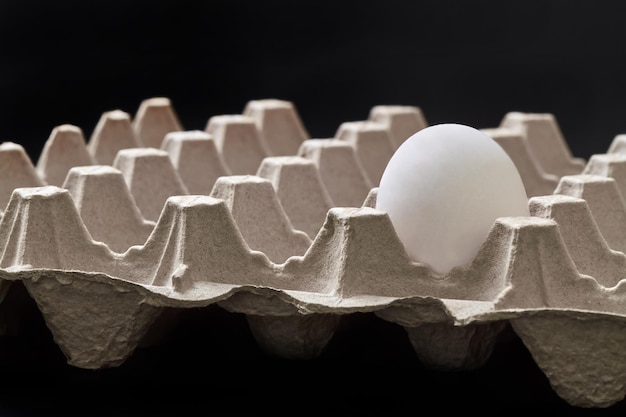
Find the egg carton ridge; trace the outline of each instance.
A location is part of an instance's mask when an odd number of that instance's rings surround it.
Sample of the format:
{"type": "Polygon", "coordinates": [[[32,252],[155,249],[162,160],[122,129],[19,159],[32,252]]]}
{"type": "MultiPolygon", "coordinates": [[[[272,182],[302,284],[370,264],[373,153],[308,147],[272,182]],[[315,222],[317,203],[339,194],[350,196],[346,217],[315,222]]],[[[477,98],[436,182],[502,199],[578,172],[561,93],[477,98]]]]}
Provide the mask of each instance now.
{"type": "MultiPolygon", "coordinates": [[[[377,106],[367,121],[343,123],[335,138],[311,139],[304,129],[291,129],[288,148],[294,155],[277,155],[268,144],[282,131],[262,117],[264,102],[259,101],[241,116],[212,119],[216,130],[184,131],[167,110],[160,144],[143,147],[137,125],[149,130],[149,123],[133,122],[127,114],[106,115],[105,120],[118,122],[132,140],[123,145],[107,143],[104,127],[97,128],[102,147],[116,150],[99,160],[92,144],[83,145],[78,128],[58,128],[35,168],[17,143],[0,144],[0,157],[9,162],[2,169],[0,193],[6,200],[0,223],[0,278],[4,289],[19,279],[36,302],[56,342],[72,366],[93,369],[121,366],[149,334],[159,329],[165,311],[202,308],[215,303],[231,312],[245,314],[257,341],[271,354],[304,360],[321,354],[344,315],[366,311],[404,327],[418,357],[427,365],[441,370],[478,369],[489,357],[500,333],[509,323],[523,341],[559,396],[575,407],[607,407],[624,399],[626,375],[622,338],[626,306],[622,277],[624,257],[598,219],[601,208],[615,207],[615,179],[583,173],[583,163],[562,153],[565,162],[553,167],[536,157],[543,149],[561,145],[553,116],[519,114],[488,133],[508,134],[512,160],[529,165],[543,192],[528,193],[531,216],[497,218],[474,260],[443,275],[409,259],[387,214],[375,208],[377,178],[370,158],[397,148],[400,128],[391,126],[391,120],[410,121],[416,130],[425,119],[413,106],[377,106]],[[230,128],[263,142],[246,171],[235,173],[223,152],[230,128]],[[199,193],[190,186],[194,170],[182,175],[185,160],[195,155],[184,148],[201,149],[221,166],[199,193]],[[566,196],[562,183],[584,183],[583,189],[592,190],[591,179],[611,192],[566,196]],[[109,193],[112,206],[98,213],[97,191],[109,193]],[[299,190],[298,201],[309,199],[318,203],[295,208],[293,190],[299,190]],[[126,213],[122,222],[115,224],[114,212],[126,213]],[[310,206],[309,218],[294,215],[310,206]],[[75,153],[77,164],[62,156],[75,153]],[[541,194],[554,185],[557,192],[541,194]],[[541,127],[553,133],[540,135],[541,127]]],[[[294,108],[276,100],[265,102],[269,109],[292,112],[294,108]]],[[[274,118],[298,125],[299,117],[274,118]]],[[[165,108],[171,104],[161,99],[155,103],[165,108]]]]}

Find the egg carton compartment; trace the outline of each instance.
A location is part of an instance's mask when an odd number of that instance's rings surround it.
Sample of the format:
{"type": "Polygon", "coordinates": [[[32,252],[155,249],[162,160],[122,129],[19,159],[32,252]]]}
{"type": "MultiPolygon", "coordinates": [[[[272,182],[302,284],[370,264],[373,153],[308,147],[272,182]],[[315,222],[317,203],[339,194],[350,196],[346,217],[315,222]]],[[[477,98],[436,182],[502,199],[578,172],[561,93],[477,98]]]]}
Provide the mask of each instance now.
{"type": "Polygon", "coordinates": [[[574,407],[605,408],[621,402],[626,394],[625,348],[626,305],[622,277],[625,259],[621,229],[626,210],[619,184],[624,162],[617,139],[606,155],[596,155],[588,161],[572,157],[553,115],[512,112],[504,116],[500,126],[484,129],[508,154],[518,170],[529,198],[530,216],[497,218],[474,259],[442,276],[408,256],[387,213],[376,209],[378,185],[386,164],[405,138],[429,125],[419,108],[411,106],[375,106],[366,120],[343,123],[332,138],[309,138],[292,102],[274,99],[250,101],[241,114],[211,116],[204,131],[184,131],[168,98],[157,97],[142,102],[134,118],[120,110],[104,113],[88,142],[78,126],[64,125],[54,128],[35,165],[17,142],[0,144],[0,278],[0,288],[5,296],[19,282],[34,301],[60,350],[72,367],[97,370],[122,366],[139,347],[159,343],[181,321],[181,312],[218,306],[228,312],[243,315],[256,342],[269,354],[288,359],[307,360],[320,356],[345,318],[365,312],[403,328],[416,355],[430,369],[445,371],[480,369],[491,356],[497,341],[509,326],[524,344],[558,396],[574,407]]]}

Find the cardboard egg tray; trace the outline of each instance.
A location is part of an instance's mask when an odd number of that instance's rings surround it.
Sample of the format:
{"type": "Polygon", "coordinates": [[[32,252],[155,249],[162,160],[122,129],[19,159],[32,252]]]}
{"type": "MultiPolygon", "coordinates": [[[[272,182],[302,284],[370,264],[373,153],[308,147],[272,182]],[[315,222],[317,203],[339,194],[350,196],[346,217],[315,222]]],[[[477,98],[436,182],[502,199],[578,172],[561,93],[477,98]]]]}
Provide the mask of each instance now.
{"type": "Polygon", "coordinates": [[[558,396],[574,407],[605,408],[622,401],[626,393],[626,223],[626,136],[617,135],[607,153],[584,160],[572,156],[552,114],[510,112],[497,127],[483,129],[510,155],[521,175],[529,197],[530,217],[499,217],[474,260],[442,277],[407,256],[387,214],[375,209],[377,185],[390,157],[405,138],[428,125],[419,107],[383,105],[373,107],[366,120],[343,123],[332,138],[310,138],[292,102],[274,99],[250,101],[241,114],[211,116],[204,130],[184,130],[168,98],[157,97],[143,101],[134,117],[121,110],[104,112],[88,141],[77,125],[55,126],[35,165],[19,143],[7,142],[0,144],[0,289],[5,296],[13,282],[20,280],[35,302],[69,366],[95,370],[121,366],[141,344],[157,343],[177,322],[177,311],[214,305],[245,316],[256,341],[267,353],[299,361],[317,357],[332,338],[343,316],[366,312],[403,327],[420,361],[436,370],[448,371],[480,368],[489,358],[499,335],[508,324],[517,333],[558,396]]]}

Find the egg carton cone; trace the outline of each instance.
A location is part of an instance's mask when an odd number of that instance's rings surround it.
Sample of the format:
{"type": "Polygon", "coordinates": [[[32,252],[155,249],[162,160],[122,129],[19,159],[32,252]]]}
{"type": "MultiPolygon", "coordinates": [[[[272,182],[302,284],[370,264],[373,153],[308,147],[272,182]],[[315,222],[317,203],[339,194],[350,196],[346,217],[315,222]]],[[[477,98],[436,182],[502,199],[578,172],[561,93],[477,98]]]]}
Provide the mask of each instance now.
{"type": "Polygon", "coordinates": [[[428,126],[419,107],[376,105],[365,120],[341,124],[333,138],[309,138],[293,104],[276,99],[251,101],[241,114],[211,116],[204,131],[183,130],[170,101],[160,97],[143,103],[134,118],[120,110],[104,112],[88,143],[77,126],[55,127],[35,166],[19,144],[7,142],[0,145],[0,295],[20,281],[31,296],[70,366],[95,370],[121,366],[141,345],[157,343],[180,318],[177,312],[216,305],[229,312],[243,314],[256,341],[269,354],[302,361],[320,356],[346,315],[366,312],[402,327],[419,360],[436,371],[477,370],[488,360],[505,328],[510,326],[524,344],[558,396],[575,407],[605,408],[622,401],[626,393],[626,288],[622,280],[626,261],[620,232],[626,212],[619,184],[624,161],[617,150],[584,161],[572,158],[553,115],[510,113],[499,126],[487,129],[504,148],[518,168],[528,194],[530,216],[497,218],[474,259],[442,275],[410,259],[387,213],[375,208],[381,169],[404,138],[428,126]]]}

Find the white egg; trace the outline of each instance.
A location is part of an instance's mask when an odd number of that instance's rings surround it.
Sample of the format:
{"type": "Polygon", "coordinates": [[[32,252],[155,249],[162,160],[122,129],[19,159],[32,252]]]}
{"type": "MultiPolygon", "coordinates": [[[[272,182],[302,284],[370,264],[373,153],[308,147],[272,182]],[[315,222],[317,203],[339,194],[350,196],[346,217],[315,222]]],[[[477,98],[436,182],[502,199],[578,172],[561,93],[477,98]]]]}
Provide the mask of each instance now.
{"type": "Polygon", "coordinates": [[[520,174],[507,153],[488,135],[474,128],[460,124],[437,124],[424,128],[405,140],[392,156],[385,169],[377,191],[376,208],[387,213],[410,258],[414,261],[425,264],[438,274],[447,274],[454,267],[466,265],[474,259],[487,237],[497,217],[516,216],[529,216],[528,199],[520,174]]]}

